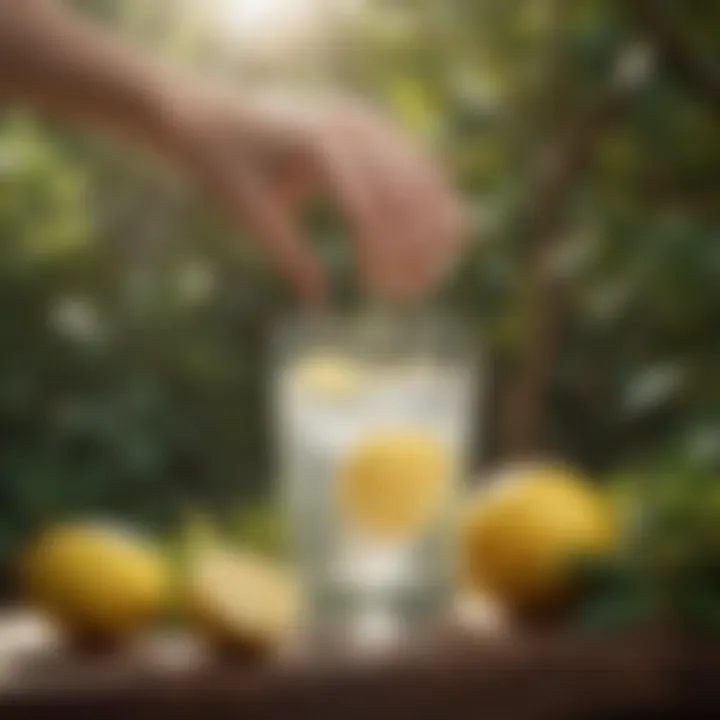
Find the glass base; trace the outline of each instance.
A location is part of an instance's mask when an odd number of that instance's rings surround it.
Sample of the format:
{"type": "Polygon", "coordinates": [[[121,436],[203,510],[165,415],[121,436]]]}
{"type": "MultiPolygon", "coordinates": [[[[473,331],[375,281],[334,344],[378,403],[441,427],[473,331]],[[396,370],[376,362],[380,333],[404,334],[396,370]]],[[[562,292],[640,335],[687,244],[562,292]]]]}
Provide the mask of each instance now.
{"type": "MultiPolygon", "coordinates": [[[[346,649],[352,652],[371,652],[388,650],[413,641],[431,633],[447,619],[451,603],[451,595],[446,582],[430,582],[426,576],[423,583],[417,582],[421,579],[409,577],[407,584],[392,583],[384,584],[380,582],[363,584],[340,583],[333,577],[314,584],[307,599],[305,618],[303,625],[304,641],[311,648],[339,650],[346,649]]],[[[386,578],[391,579],[389,566],[386,578]]],[[[395,574],[394,579],[403,576],[395,574]]],[[[380,574],[374,579],[381,580],[380,574]]]]}

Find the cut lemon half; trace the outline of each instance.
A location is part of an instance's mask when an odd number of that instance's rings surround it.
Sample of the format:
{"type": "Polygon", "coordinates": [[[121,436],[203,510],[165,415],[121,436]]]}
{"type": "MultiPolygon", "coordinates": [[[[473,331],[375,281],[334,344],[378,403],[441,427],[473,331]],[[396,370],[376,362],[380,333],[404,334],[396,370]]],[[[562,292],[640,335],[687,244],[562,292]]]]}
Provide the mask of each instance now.
{"type": "Polygon", "coordinates": [[[198,631],[214,644],[252,654],[261,654],[279,647],[296,626],[299,610],[299,593],[293,577],[279,565],[250,553],[219,549],[208,549],[201,552],[193,562],[190,574],[190,614],[198,631]]]}
{"type": "Polygon", "coordinates": [[[377,539],[397,539],[411,535],[423,529],[441,511],[448,492],[451,469],[449,456],[445,447],[436,436],[429,432],[415,429],[387,430],[368,437],[350,452],[340,470],[339,485],[339,509],[342,517],[358,532],[377,539]]]}

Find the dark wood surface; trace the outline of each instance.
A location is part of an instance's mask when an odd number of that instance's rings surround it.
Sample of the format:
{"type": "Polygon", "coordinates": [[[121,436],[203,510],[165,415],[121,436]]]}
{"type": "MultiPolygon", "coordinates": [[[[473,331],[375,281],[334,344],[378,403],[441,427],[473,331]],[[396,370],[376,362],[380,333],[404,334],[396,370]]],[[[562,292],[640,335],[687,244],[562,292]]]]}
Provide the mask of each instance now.
{"type": "Polygon", "coordinates": [[[15,619],[0,627],[0,718],[56,717],[58,711],[70,716],[105,718],[175,717],[180,718],[316,718],[320,720],[458,718],[493,718],[720,717],[720,643],[688,637],[601,639],[548,637],[529,639],[473,639],[455,634],[421,648],[371,660],[289,657],[254,666],[216,659],[188,636],[155,636],[124,652],[81,656],[54,644],[50,635],[32,631],[33,621],[15,619]]]}

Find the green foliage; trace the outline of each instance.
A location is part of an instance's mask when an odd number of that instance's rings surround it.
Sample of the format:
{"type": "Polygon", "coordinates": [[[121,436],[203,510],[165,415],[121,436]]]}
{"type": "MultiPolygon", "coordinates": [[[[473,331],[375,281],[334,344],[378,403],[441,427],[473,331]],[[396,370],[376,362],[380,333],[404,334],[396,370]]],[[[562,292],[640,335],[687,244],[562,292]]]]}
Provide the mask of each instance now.
{"type": "MultiPolygon", "coordinates": [[[[626,110],[604,130],[565,202],[567,219],[547,268],[561,289],[556,356],[547,396],[550,449],[598,469],[623,467],[641,451],[656,455],[658,466],[692,463],[700,455],[717,468],[720,392],[715,372],[720,360],[720,259],[717,170],[720,160],[720,130],[715,113],[646,48],[624,2],[540,0],[388,0],[370,5],[338,59],[344,80],[386,104],[408,131],[437,146],[472,209],[472,241],[441,299],[468,320],[493,372],[497,397],[527,333],[528,208],[532,187],[529,168],[566,121],[591,106],[619,77],[639,76],[626,110]]],[[[266,341],[274,320],[292,306],[284,287],[244,238],[225,226],[172,178],[126,149],[7,111],[0,118],[0,322],[3,351],[0,355],[0,555],[8,559],[21,538],[40,520],[80,514],[113,513],[165,530],[188,503],[220,510],[232,499],[271,494],[264,388],[269,379],[266,341]]],[[[178,53],[160,19],[175,4],[81,0],[82,8],[157,52],[178,53]]],[[[344,302],[354,302],[349,286],[351,251],[333,222],[313,216],[307,224],[344,302]]],[[[720,40],[713,4],[675,3],[677,27],[711,57],[720,40]]],[[[258,534],[272,547],[275,521],[240,520],[241,536],[258,534]]]]}
{"type": "Polygon", "coordinates": [[[286,554],[288,549],[287,529],[281,512],[275,504],[265,502],[252,504],[243,503],[237,518],[232,527],[234,540],[241,546],[250,548],[260,553],[275,556],[282,556],[286,554]]]}
{"type": "Polygon", "coordinates": [[[112,151],[14,115],[4,119],[0,133],[0,183],[0,294],[8,311],[0,319],[4,351],[0,357],[0,469],[4,516],[0,536],[0,552],[7,557],[36,523],[81,514],[116,514],[161,529],[173,524],[178,508],[189,501],[218,507],[241,490],[258,492],[266,476],[265,425],[263,421],[266,320],[284,306],[275,281],[255,269],[227,232],[208,236],[213,224],[200,209],[187,210],[187,198],[161,175],[112,151]]]}
{"type": "Polygon", "coordinates": [[[648,625],[656,616],[657,610],[655,598],[643,575],[634,564],[624,555],[594,561],[578,567],[576,574],[578,585],[580,589],[572,615],[572,623],[575,628],[583,632],[598,634],[614,633],[637,629],[648,625]]]}
{"type": "Polygon", "coordinates": [[[616,498],[626,520],[624,541],[615,557],[578,569],[581,591],[575,619],[578,627],[596,631],[614,631],[662,623],[720,633],[720,489],[717,472],[700,464],[674,463],[672,457],[664,457],[661,463],[656,459],[634,469],[631,474],[614,480],[616,498]]]}

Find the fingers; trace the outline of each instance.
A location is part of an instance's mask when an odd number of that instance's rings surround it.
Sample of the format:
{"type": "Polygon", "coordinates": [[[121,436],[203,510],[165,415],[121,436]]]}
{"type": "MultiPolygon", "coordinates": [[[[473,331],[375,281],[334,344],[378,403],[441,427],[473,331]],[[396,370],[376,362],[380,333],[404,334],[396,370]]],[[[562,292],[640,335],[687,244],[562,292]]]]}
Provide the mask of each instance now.
{"type": "Polygon", "coordinates": [[[319,305],[325,301],[325,282],[319,263],[310,250],[305,238],[300,234],[280,202],[259,185],[249,183],[242,194],[243,205],[241,207],[242,217],[249,230],[262,239],[263,247],[280,270],[291,282],[302,300],[311,305],[319,305]]]}
{"type": "Polygon", "coordinates": [[[230,169],[222,163],[214,165],[210,178],[213,193],[234,219],[256,237],[263,249],[280,271],[292,284],[301,300],[310,305],[318,305],[324,303],[326,292],[324,278],[319,264],[310,250],[306,241],[292,221],[282,198],[270,190],[261,174],[247,168],[243,171],[236,168],[230,169]]]}
{"type": "Polygon", "coordinates": [[[371,285],[377,282],[377,270],[383,249],[387,234],[383,215],[378,212],[376,199],[372,192],[372,179],[366,171],[366,162],[367,157],[348,144],[342,136],[336,137],[329,136],[322,139],[321,147],[323,168],[326,173],[331,191],[336,197],[352,227],[355,243],[356,261],[361,278],[371,285]]]}
{"type": "Polygon", "coordinates": [[[463,234],[462,212],[458,201],[434,164],[376,116],[355,113],[331,127],[320,140],[330,183],[353,226],[360,269],[371,292],[402,298],[417,296],[439,281],[459,250],[463,234]]]}
{"type": "Polygon", "coordinates": [[[376,114],[354,107],[315,108],[309,113],[258,111],[252,122],[230,113],[221,114],[220,132],[212,122],[202,134],[191,159],[193,172],[210,185],[209,190],[239,224],[247,227],[307,303],[320,303],[325,297],[324,279],[318,263],[291,218],[294,203],[320,184],[336,198],[351,226],[360,274],[370,293],[390,298],[414,298],[432,288],[451,267],[464,238],[460,203],[436,164],[376,114]]]}
{"type": "Polygon", "coordinates": [[[265,184],[276,196],[281,205],[286,209],[289,214],[298,210],[304,202],[318,193],[318,178],[307,163],[298,162],[297,158],[289,158],[282,160],[278,160],[267,162],[261,170],[265,184]]]}

